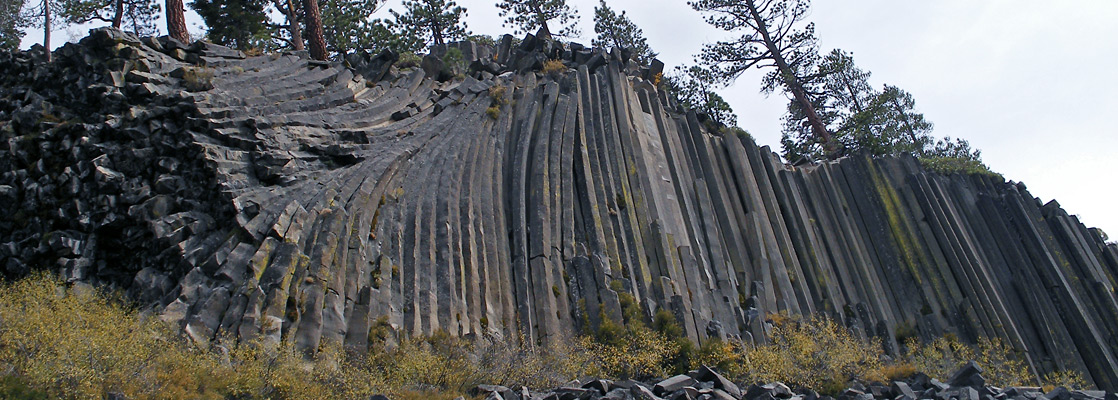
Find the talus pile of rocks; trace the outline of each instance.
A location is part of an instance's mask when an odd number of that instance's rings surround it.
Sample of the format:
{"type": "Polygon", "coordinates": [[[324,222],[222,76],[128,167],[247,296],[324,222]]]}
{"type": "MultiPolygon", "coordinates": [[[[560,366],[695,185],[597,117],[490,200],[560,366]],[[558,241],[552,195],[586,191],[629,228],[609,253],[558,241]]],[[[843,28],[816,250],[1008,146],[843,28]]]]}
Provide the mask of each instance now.
{"type": "Polygon", "coordinates": [[[1016,387],[1000,388],[988,385],[980,367],[972,361],[955,372],[946,383],[919,373],[906,379],[885,384],[877,382],[866,385],[857,383],[833,396],[821,394],[808,388],[792,388],[780,382],[739,386],[713,369],[705,366],[682,375],[645,381],[589,379],[584,383],[576,380],[557,388],[537,391],[522,387],[517,390],[497,385],[478,385],[472,394],[485,396],[485,400],[1114,400],[1118,398],[1114,393],[1096,390],[1070,390],[1064,387],[1058,387],[1045,392],[1039,387],[1016,387]]]}

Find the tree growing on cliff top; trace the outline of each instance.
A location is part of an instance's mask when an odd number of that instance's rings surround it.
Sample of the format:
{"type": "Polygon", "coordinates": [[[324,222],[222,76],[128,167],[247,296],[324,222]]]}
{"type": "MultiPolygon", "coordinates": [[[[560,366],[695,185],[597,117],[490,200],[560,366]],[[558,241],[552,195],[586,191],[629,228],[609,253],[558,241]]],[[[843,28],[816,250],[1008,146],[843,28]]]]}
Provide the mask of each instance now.
{"type": "Polygon", "coordinates": [[[706,13],[705,20],[715,27],[730,32],[743,32],[739,38],[704,45],[700,58],[707,64],[717,80],[723,83],[730,83],[747,70],[755,67],[772,69],[765,78],[767,85],[764,91],[769,92],[778,88],[796,101],[804,114],[811,131],[828,150],[834,150],[833,138],[804,87],[803,80],[812,57],[817,57],[817,47],[813,24],[799,27],[806,16],[810,4],[809,0],[695,0],[688,3],[695,10],[706,13]]]}
{"type": "Polygon", "coordinates": [[[63,10],[58,2],[53,0],[40,0],[40,3],[25,10],[21,13],[19,19],[25,22],[27,27],[41,28],[44,34],[42,46],[46,49],[46,60],[51,62],[51,32],[53,24],[61,22],[60,16],[63,10]]]}
{"type": "Polygon", "coordinates": [[[310,54],[313,59],[321,61],[327,59],[327,48],[324,36],[323,21],[318,0],[303,0],[304,18],[306,26],[306,38],[308,42],[308,49],[310,54]]]}
{"type": "Polygon", "coordinates": [[[165,0],[165,7],[168,33],[170,37],[184,43],[189,43],[190,39],[185,20],[184,5],[182,0],[165,0]]]}
{"type": "Polygon", "coordinates": [[[5,50],[17,50],[24,33],[22,29],[29,26],[29,22],[22,13],[22,9],[24,4],[24,0],[0,0],[0,51],[5,50]]]}
{"type": "MultiPolygon", "coordinates": [[[[875,156],[894,155],[910,153],[920,157],[960,157],[970,160],[978,160],[977,153],[969,150],[969,146],[947,140],[938,150],[931,135],[932,125],[915,108],[915,101],[912,95],[896,86],[886,85],[878,92],[869,82],[870,73],[856,66],[851,54],[836,48],[824,57],[808,64],[803,81],[805,92],[829,130],[834,133],[835,141],[841,145],[842,153],[863,152],[875,156]]],[[[807,127],[806,115],[795,99],[789,101],[782,141],[786,159],[794,161],[804,157],[817,159],[839,154],[829,154],[807,127]]]]}
{"type": "MultiPolygon", "coordinates": [[[[321,14],[321,28],[324,38],[325,52],[329,54],[345,54],[357,49],[370,49],[374,47],[371,17],[384,2],[380,0],[324,0],[319,2],[321,14]]],[[[323,60],[327,56],[323,55],[323,60]]]]}
{"type": "Polygon", "coordinates": [[[195,0],[189,5],[201,16],[207,27],[207,39],[214,43],[243,50],[251,48],[263,47],[264,43],[271,40],[271,33],[269,29],[269,17],[265,9],[267,5],[266,0],[195,0]]]}
{"type": "Polygon", "coordinates": [[[300,9],[298,8],[300,4],[292,0],[273,0],[273,7],[285,16],[285,20],[287,24],[285,28],[288,33],[288,38],[286,39],[289,43],[293,50],[300,51],[305,49],[299,17],[301,13],[300,9]]]}
{"type": "Polygon", "coordinates": [[[630,49],[641,64],[646,65],[657,55],[647,43],[642,30],[627,17],[624,10],[619,14],[607,5],[605,0],[600,0],[600,7],[595,7],[594,20],[594,29],[597,36],[592,42],[593,46],[605,49],[611,47],[630,49]]]}
{"type": "Polygon", "coordinates": [[[405,0],[403,4],[405,11],[401,14],[391,11],[398,25],[409,27],[424,43],[424,48],[428,45],[441,45],[447,42],[465,39],[468,34],[467,27],[464,18],[467,13],[465,8],[458,6],[454,0],[405,0]]]}
{"type": "Polygon", "coordinates": [[[676,67],[674,72],[664,77],[662,86],[683,106],[706,116],[713,122],[708,128],[715,131],[719,124],[732,127],[737,125],[737,119],[731,107],[714,89],[716,85],[712,72],[699,66],[692,66],[687,68],[676,67]]]}
{"type": "Polygon", "coordinates": [[[579,18],[576,10],[569,6],[565,0],[500,0],[496,5],[500,10],[499,15],[505,19],[503,26],[513,28],[516,34],[534,33],[541,30],[547,35],[570,38],[579,36],[580,32],[575,24],[579,18]],[[548,23],[552,21],[556,22],[560,29],[556,30],[548,23]]]}
{"type": "Polygon", "coordinates": [[[75,24],[83,24],[98,21],[109,23],[114,28],[132,31],[145,36],[155,35],[158,31],[156,22],[161,8],[155,0],[59,0],[63,12],[60,16],[66,23],[75,24]]]}

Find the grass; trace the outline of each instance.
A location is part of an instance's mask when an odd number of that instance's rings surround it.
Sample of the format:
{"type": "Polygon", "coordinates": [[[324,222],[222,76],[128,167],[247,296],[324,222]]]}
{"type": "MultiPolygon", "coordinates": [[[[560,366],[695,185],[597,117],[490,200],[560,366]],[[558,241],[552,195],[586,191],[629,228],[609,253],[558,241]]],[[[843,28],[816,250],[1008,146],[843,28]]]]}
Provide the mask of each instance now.
{"type": "Polygon", "coordinates": [[[453,398],[482,383],[540,387],[555,386],[588,372],[587,350],[576,345],[543,347],[519,345],[524,341],[489,339],[469,341],[443,333],[421,338],[404,339],[392,346],[385,344],[389,334],[385,320],[378,320],[369,334],[374,343],[367,353],[348,351],[336,345],[325,345],[310,358],[288,345],[269,347],[257,342],[238,344],[219,341],[207,349],[200,349],[178,334],[178,330],[155,317],[133,309],[119,296],[81,286],[68,287],[51,277],[41,273],[0,287],[0,398],[101,398],[110,392],[132,399],[193,398],[264,398],[287,399],[365,398],[375,394],[387,394],[394,398],[453,398]]]}
{"type": "MultiPolygon", "coordinates": [[[[102,398],[111,393],[131,399],[179,398],[298,399],[339,398],[366,398],[374,394],[386,394],[394,398],[455,398],[481,383],[538,388],[554,387],[572,379],[590,376],[615,379],[661,377],[710,364],[738,383],[779,381],[832,394],[849,386],[852,381],[891,381],[922,372],[943,380],[968,360],[978,360],[989,383],[1003,387],[1035,383],[1033,376],[1010,348],[993,339],[969,346],[949,336],[924,344],[910,337],[904,354],[889,362],[878,341],[858,338],[837,323],[824,318],[769,314],[773,329],[767,344],[752,347],[739,341],[708,340],[698,347],[686,339],[675,315],[662,309],[646,320],[636,299],[623,290],[617,290],[622,308],[621,322],[601,314],[601,324],[569,343],[533,346],[524,338],[483,338],[467,340],[442,332],[426,337],[395,339],[386,317],[376,320],[369,331],[370,349],[364,353],[327,343],[310,356],[287,345],[266,345],[260,342],[236,343],[220,340],[203,349],[182,338],[177,328],[134,308],[121,296],[80,285],[70,286],[42,273],[0,286],[0,398],[102,398]]],[[[1044,385],[1084,388],[1082,375],[1064,371],[1045,376],[1044,385]]]]}

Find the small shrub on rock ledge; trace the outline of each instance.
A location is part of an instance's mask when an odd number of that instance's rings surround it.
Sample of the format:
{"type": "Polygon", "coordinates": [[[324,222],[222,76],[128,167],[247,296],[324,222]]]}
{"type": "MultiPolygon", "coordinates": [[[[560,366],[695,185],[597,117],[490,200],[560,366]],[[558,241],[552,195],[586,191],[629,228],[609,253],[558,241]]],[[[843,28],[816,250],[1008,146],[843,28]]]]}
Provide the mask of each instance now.
{"type": "Polygon", "coordinates": [[[1002,175],[992,171],[984,164],[980,161],[971,159],[951,157],[938,157],[926,156],[919,159],[924,168],[931,171],[946,175],[953,174],[976,175],[981,175],[1001,178],[1002,175]]]}

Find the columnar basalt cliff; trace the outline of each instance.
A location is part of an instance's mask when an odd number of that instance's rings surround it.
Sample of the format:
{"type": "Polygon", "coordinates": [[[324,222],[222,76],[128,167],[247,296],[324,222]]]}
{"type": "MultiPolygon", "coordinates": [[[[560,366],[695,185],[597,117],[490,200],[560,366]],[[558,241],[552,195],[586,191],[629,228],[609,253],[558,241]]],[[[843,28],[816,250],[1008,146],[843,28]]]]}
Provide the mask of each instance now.
{"type": "Polygon", "coordinates": [[[33,52],[0,55],[0,133],[4,138],[0,166],[0,261],[9,277],[49,268],[72,280],[119,286],[203,343],[221,337],[289,340],[308,350],[328,341],[366,347],[372,327],[386,323],[399,335],[421,335],[444,330],[456,335],[517,333],[538,342],[567,338],[608,318],[620,321],[619,291],[633,294],[648,318],[659,309],[671,310],[694,341],[728,335],[763,342],[768,313],[824,313],[896,350],[898,337],[952,334],[971,340],[985,336],[1007,339],[1040,373],[1067,368],[1085,371],[1100,388],[1118,389],[1118,250],[1052,202],[1043,205],[1020,184],[993,177],[931,174],[911,157],[876,159],[856,155],[831,163],[793,167],[751,139],[709,131],[698,115],[681,109],[652,83],[663,65],[639,68],[618,51],[607,53],[530,37],[516,44],[507,36],[496,46],[455,43],[467,64],[456,66],[432,54],[413,70],[397,70],[393,53],[351,55],[345,63],[320,63],[294,53],[251,57],[220,46],[136,37],[99,29],[84,40],[61,48],[50,65],[33,52]],[[562,60],[565,71],[540,71],[547,60],[562,60]]]}

